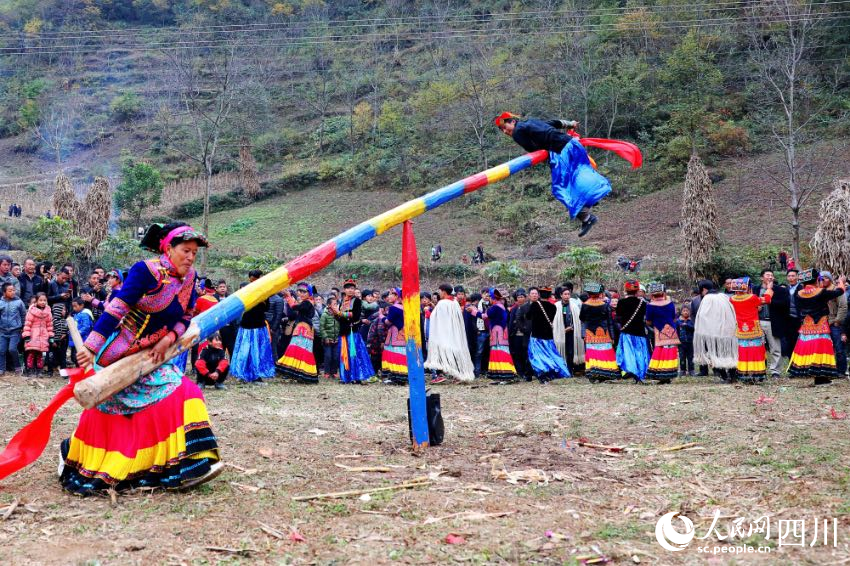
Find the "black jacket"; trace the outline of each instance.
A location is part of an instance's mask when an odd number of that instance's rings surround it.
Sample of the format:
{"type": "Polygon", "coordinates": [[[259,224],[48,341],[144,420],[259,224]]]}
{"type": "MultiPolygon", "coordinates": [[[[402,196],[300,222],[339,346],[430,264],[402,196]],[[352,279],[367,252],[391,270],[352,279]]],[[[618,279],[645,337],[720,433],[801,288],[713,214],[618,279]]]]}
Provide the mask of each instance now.
{"type": "Polygon", "coordinates": [[[18,278],[21,290],[20,297],[25,304],[29,304],[30,298],[41,292],[47,292],[47,287],[44,283],[42,277],[36,274],[31,278],[25,273],[22,273],[18,278]]]}
{"type": "Polygon", "coordinates": [[[278,294],[274,294],[268,298],[269,307],[265,315],[272,332],[276,332],[280,329],[284,315],[285,308],[286,304],[282,297],[278,294]]]}
{"type": "MultiPolygon", "coordinates": [[[[790,306],[790,295],[787,287],[784,286],[774,285],[773,290],[774,294],[768,307],[771,325],[771,334],[777,338],[785,337],[787,330],[790,306]]],[[[761,290],[761,285],[753,286],[753,294],[759,297],[761,290]]]]}
{"type": "Polygon", "coordinates": [[[637,336],[646,337],[645,314],[646,316],[646,301],[636,296],[627,296],[620,299],[616,308],[616,312],[621,325],[621,333],[637,336]]]}
{"type": "Polygon", "coordinates": [[[509,313],[508,330],[509,328],[509,336],[514,336],[521,334],[527,337],[531,332],[531,323],[527,316],[528,311],[531,303],[527,302],[522,305],[512,308],[509,313]]]}
{"type": "Polygon", "coordinates": [[[558,316],[557,309],[555,305],[546,300],[541,300],[531,304],[527,316],[531,323],[531,337],[542,340],[553,340],[553,326],[556,315],[558,316]]]}
{"type": "Polygon", "coordinates": [[[240,328],[251,329],[263,328],[266,324],[266,320],[265,315],[268,309],[269,301],[263,301],[243,314],[240,323],[240,328]]]}
{"type": "Polygon", "coordinates": [[[559,154],[572,138],[564,131],[556,128],[555,124],[560,125],[558,121],[551,121],[547,122],[536,119],[530,119],[517,122],[512,137],[515,142],[529,152],[543,149],[555,152],[559,154]]]}

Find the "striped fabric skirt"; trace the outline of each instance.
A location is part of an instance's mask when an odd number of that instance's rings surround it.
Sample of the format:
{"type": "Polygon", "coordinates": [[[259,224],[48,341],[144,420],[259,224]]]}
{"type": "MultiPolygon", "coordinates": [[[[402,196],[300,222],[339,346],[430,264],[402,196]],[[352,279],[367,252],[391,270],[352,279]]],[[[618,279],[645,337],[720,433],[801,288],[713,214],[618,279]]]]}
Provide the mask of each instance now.
{"type": "Polygon", "coordinates": [[[179,386],[167,397],[131,414],[108,414],[96,408],[83,411],[77,428],[71,437],[62,442],[61,451],[65,465],[59,481],[66,490],[82,495],[109,488],[124,489],[139,487],[179,488],[185,482],[201,477],[210,471],[210,466],[219,460],[216,438],[211,429],[203,395],[197,386],[184,376],[179,386]]]}
{"type": "Polygon", "coordinates": [[[800,329],[798,339],[792,355],[789,373],[790,377],[804,378],[809,377],[817,379],[831,379],[837,377],[837,371],[835,355],[829,326],[826,317],[822,317],[817,323],[811,317],[806,316],[800,329]]]}
{"type": "Polygon", "coordinates": [[[393,326],[389,328],[386,341],[383,350],[381,358],[381,367],[383,375],[397,382],[407,382],[408,373],[406,347],[404,339],[404,333],[393,326]]]}
{"type": "Polygon", "coordinates": [[[594,332],[586,330],[585,334],[585,343],[586,353],[585,357],[586,369],[586,375],[591,381],[617,379],[621,377],[621,372],[616,360],[616,356],[612,341],[607,331],[603,328],[599,328],[594,332]]]}
{"type": "Polygon", "coordinates": [[[753,338],[738,338],[738,362],[737,367],[738,375],[738,379],[742,381],[763,381],[766,374],[766,355],[765,340],[763,336],[753,338]]]}
{"type": "Polygon", "coordinates": [[[656,346],[653,351],[646,374],[646,378],[661,381],[669,381],[678,376],[679,354],[677,345],[665,345],[661,346],[656,346]]]}
{"type": "Polygon", "coordinates": [[[503,327],[497,326],[493,326],[490,331],[490,351],[487,374],[489,378],[498,379],[514,378],[517,374],[512,357],[510,353],[508,337],[503,327]]]}
{"type": "Polygon", "coordinates": [[[277,370],[285,376],[307,383],[318,383],[318,372],[314,352],[314,334],[313,327],[309,324],[302,322],[295,327],[289,344],[284,354],[277,362],[277,370]]]}

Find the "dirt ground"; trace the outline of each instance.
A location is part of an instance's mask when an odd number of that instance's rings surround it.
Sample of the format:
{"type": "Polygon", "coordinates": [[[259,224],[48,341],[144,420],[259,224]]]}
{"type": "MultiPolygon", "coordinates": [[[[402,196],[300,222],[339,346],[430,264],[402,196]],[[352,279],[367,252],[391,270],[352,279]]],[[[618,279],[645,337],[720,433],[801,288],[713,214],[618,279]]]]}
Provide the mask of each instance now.
{"type": "MultiPolygon", "coordinates": [[[[105,497],[78,498],[61,492],[55,476],[59,441],[71,433],[80,409],[71,403],[59,413],[46,454],[34,465],[0,483],[0,561],[4,564],[382,564],[387,563],[636,564],[821,564],[850,562],[850,437],[848,433],[848,381],[822,390],[786,380],[762,386],[727,386],[708,379],[688,378],[667,386],[639,386],[623,383],[593,385],[580,378],[552,383],[438,385],[446,427],[445,444],[414,455],[409,447],[405,407],[406,389],[387,385],[345,386],[324,382],[317,386],[274,383],[267,387],[230,384],[229,390],[205,392],[227,468],[216,481],[186,494],[152,491],[120,494],[114,502],[105,497]],[[668,511],[679,511],[694,522],[697,538],[706,535],[716,511],[721,515],[716,531],[726,535],[734,518],[743,517],[743,530],[764,514],[770,519],[770,533],[745,536],[746,544],[771,548],[770,554],[699,553],[698,545],[722,546],[715,536],[693,542],[682,552],[665,551],[655,539],[655,522],[668,511]],[[392,486],[424,477],[417,487],[328,500],[294,501],[295,496],[392,486]],[[777,541],[780,520],[805,520],[805,547],[777,541]],[[837,541],[830,521],[827,546],[813,531],[816,519],[837,519],[837,541]],[[356,471],[367,466],[384,468],[385,472],[356,471]],[[580,443],[624,448],[616,452],[580,443]],[[512,472],[527,472],[510,483],[512,472]]],[[[24,384],[0,383],[0,442],[4,443],[54,394],[59,379],[24,384]]],[[[679,518],[672,525],[683,532],[679,518]]]]}

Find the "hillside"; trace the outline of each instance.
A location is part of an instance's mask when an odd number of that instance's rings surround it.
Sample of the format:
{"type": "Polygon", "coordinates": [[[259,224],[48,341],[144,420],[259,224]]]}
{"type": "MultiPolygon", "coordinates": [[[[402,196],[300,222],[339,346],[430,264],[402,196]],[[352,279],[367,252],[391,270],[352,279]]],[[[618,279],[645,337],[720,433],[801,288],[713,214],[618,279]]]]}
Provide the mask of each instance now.
{"type": "MultiPolygon", "coordinates": [[[[637,174],[608,158],[600,161],[615,190],[601,209],[603,219],[587,240],[609,255],[654,256],[662,263],[678,256],[679,188],[691,150],[696,150],[722,179],[717,187],[726,241],[758,240],[761,226],[771,244],[790,246],[780,203],[768,191],[776,172],[772,131],[786,129],[778,93],[770,89],[773,70],[793,48],[787,34],[807,33],[799,76],[781,88],[793,88],[799,104],[790,133],[801,147],[815,139],[841,139],[848,134],[849,34],[839,5],[815,1],[814,14],[785,14],[771,1],[750,7],[718,0],[700,4],[595,0],[587,3],[415,2],[192,0],[123,3],[20,0],[0,6],[0,189],[7,200],[26,202],[25,214],[41,214],[47,207],[56,171],[69,172],[81,193],[96,174],[119,184],[122,162],[128,158],[147,161],[170,183],[240,169],[239,148],[247,144],[265,181],[309,170],[319,181],[241,210],[215,213],[211,224],[222,255],[268,254],[289,258],[353,224],[404,200],[516,156],[522,151],[492,125],[492,117],[505,109],[527,116],[578,118],[582,135],[636,140],[645,155],[645,165],[637,174]]],[[[578,241],[561,208],[546,197],[546,172],[541,168],[417,221],[422,253],[437,241],[443,243],[445,262],[458,260],[481,240],[495,257],[523,261],[533,273],[556,272],[550,258],[578,241]]],[[[398,253],[398,234],[390,234],[355,254],[354,262],[394,260],[398,253]]],[[[846,161],[800,161],[803,174],[825,170],[827,178],[843,175],[846,161]]],[[[146,212],[149,220],[163,216],[185,197],[166,192],[165,203],[146,212]]],[[[804,242],[817,212],[813,201],[804,216],[804,242]]]]}

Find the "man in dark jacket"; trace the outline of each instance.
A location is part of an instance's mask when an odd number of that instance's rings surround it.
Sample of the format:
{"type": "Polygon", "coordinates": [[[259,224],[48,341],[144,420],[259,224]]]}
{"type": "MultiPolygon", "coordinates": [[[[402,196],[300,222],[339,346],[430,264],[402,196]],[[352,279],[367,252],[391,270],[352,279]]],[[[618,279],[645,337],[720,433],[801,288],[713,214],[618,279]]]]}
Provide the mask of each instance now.
{"type": "Polygon", "coordinates": [[[531,331],[531,324],[527,316],[529,305],[525,289],[519,288],[514,294],[515,304],[510,308],[508,323],[510,352],[519,376],[530,379],[530,373],[528,367],[528,343],[531,331]]]}
{"type": "Polygon", "coordinates": [[[273,354],[274,359],[277,360],[284,354],[280,352],[278,346],[282,329],[282,323],[284,316],[285,306],[285,302],[279,292],[270,296],[268,300],[269,307],[265,317],[269,325],[271,335],[273,354]]]}
{"type": "Polygon", "coordinates": [[[48,302],[50,306],[61,303],[65,305],[66,313],[70,313],[71,309],[72,293],[70,283],[70,273],[66,268],[62,268],[56,275],[53,281],[50,282],[48,290],[48,302]]]}
{"type": "MultiPolygon", "coordinates": [[[[560,154],[573,137],[569,133],[579,126],[577,121],[555,120],[544,121],[537,119],[520,120],[517,116],[508,113],[504,113],[495,120],[499,129],[527,151],[545,150],[560,154]]],[[[578,236],[583,238],[598,220],[596,216],[592,214],[589,207],[584,206],[575,217],[582,222],[578,236]]]]}
{"type": "MultiPolygon", "coordinates": [[[[780,377],[780,363],[782,356],[782,344],[786,336],[790,302],[790,296],[786,287],[774,285],[772,301],[767,305],[762,305],[759,309],[759,322],[764,334],[769,353],[769,360],[768,369],[772,377],[780,377]]],[[[753,287],[753,294],[760,297],[764,296],[768,283],[775,280],[774,273],[767,269],[762,271],[761,276],[762,284],[753,287]]]]}
{"type": "Polygon", "coordinates": [[[20,285],[20,297],[26,306],[31,298],[40,292],[46,292],[46,287],[42,278],[36,272],[36,262],[31,258],[27,258],[24,262],[22,273],[18,278],[20,285]]]}

